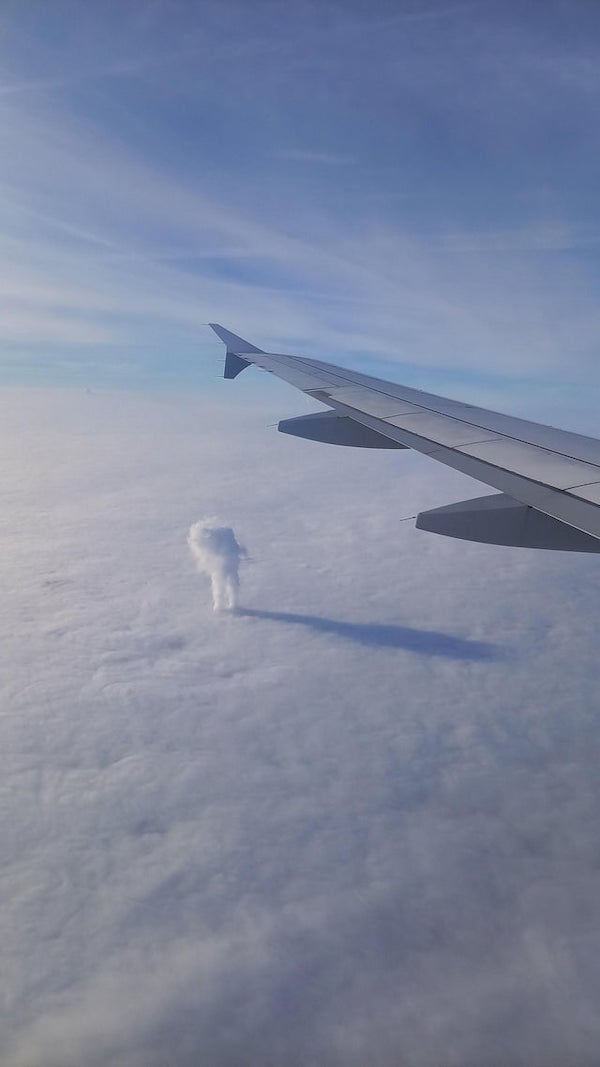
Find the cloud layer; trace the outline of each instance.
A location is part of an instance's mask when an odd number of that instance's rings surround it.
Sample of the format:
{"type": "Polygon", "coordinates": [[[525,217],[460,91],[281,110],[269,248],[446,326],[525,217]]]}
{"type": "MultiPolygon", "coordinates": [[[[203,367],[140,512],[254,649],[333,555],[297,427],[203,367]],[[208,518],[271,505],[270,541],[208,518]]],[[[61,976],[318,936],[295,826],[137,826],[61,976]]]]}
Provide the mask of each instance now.
{"type": "Polygon", "coordinates": [[[3,988],[0,1055],[7,1067],[155,1067],[270,1062],[468,1067],[593,1064],[598,1046],[599,939],[596,646],[598,615],[594,559],[456,543],[420,533],[398,519],[418,509],[477,492],[472,482],[413,455],[366,454],[282,438],[269,447],[270,401],[245,415],[226,385],[218,407],[188,398],[11,390],[2,395],[1,446],[9,464],[3,515],[7,584],[0,615],[7,674],[2,685],[3,802],[1,807],[3,988]],[[220,514],[254,549],[238,615],[215,616],[191,579],[185,533],[197,513],[220,514]]]}

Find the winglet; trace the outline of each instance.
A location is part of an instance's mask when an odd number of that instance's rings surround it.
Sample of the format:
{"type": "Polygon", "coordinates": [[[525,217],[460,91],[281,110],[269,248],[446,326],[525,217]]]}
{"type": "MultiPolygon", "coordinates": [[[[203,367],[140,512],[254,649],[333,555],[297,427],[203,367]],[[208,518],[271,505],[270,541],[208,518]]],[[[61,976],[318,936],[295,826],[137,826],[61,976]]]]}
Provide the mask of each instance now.
{"type": "Polygon", "coordinates": [[[224,372],[224,379],[233,379],[247,367],[251,364],[249,361],[244,359],[231,351],[227,350],[226,354],[224,372]]]}
{"type": "Polygon", "coordinates": [[[226,343],[228,350],[236,354],[247,353],[261,353],[264,351],[249,342],[229,331],[218,324],[212,323],[208,324],[222,341],[226,343]]]}
{"type": "Polygon", "coordinates": [[[226,343],[227,348],[224,373],[224,379],[233,379],[250,364],[249,360],[243,359],[241,353],[258,354],[264,351],[216,323],[209,323],[209,325],[221,340],[226,343]]]}

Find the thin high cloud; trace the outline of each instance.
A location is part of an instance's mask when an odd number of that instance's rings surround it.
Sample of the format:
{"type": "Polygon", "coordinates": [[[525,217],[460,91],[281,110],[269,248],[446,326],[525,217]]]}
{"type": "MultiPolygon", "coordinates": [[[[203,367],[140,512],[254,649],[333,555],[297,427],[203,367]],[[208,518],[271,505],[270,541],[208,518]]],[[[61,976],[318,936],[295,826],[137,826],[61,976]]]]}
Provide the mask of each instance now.
{"type": "Polygon", "coordinates": [[[305,164],[314,164],[337,167],[338,166],[348,166],[356,162],[356,158],[350,155],[346,155],[341,153],[337,153],[298,148],[283,150],[280,154],[281,158],[294,162],[305,164]]]}
{"type": "MultiPolygon", "coordinates": [[[[55,343],[81,343],[88,325],[90,342],[138,345],[171,335],[172,348],[193,341],[197,324],[236,311],[235,327],[261,341],[322,355],[381,356],[421,366],[564,377],[567,351],[571,379],[593,381],[597,332],[595,242],[576,191],[567,188],[551,135],[540,136],[534,152],[523,116],[534,130],[552,121],[558,100],[576,119],[569,135],[587,173],[594,163],[583,120],[594,104],[594,86],[565,85],[564,69],[577,59],[577,45],[561,53],[558,22],[541,44],[533,17],[503,21],[494,5],[481,7],[478,19],[457,9],[441,34],[436,18],[421,26],[413,8],[366,16],[358,10],[325,9],[336,48],[326,48],[316,9],[303,4],[273,28],[271,8],[259,5],[250,27],[243,9],[228,5],[239,17],[233,30],[222,7],[206,5],[206,20],[196,21],[182,10],[170,22],[162,5],[141,6],[124,18],[118,36],[110,32],[112,14],[90,16],[56,55],[36,41],[42,69],[68,66],[69,47],[107,73],[105,104],[90,85],[45,97],[14,93],[1,102],[6,144],[1,167],[5,209],[0,221],[0,251],[11,263],[22,302],[8,284],[3,295],[3,344],[41,345],[45,322],[55,343]],[[507,160],[521,176],[517,196],[507,186],[507,160]],[[289,123],[310,148],[289,148],[289,123]],[[172,118],[163,122],[152,101],[158,92],[172,118]],[[143,59],[132,65],[134,34],[143,59]],[[429,133],[433,115],[439,135],[429,133]],[[341,187],[337,171],[349,172],[341,187]]],[[[27,85],[27,57],[15,44],[11,64],[27,85]]]]}
{"type": "MultiPolygon", "coordinates": [[[[138,314],[194,325],[205,321],[210,307],[225,307],[233,300],[249,326],[277,337],[277,322],[282,322],[283,340],[290,334],[289,323],[298,320],[303,336],[316,333],[319,322],[326,328],[320,336],[335,349],[345,347],[353,334],[370,334],[362,346],[394,357],[399,353],[397,322],[401,317],[402,354],[417,353],[443,321],[447,327],[458,316],[457,326],[468,339],[474,361],[491,338],[478,331],[466,293],[460,300],[455,283],[443,277],[444,257],[437,246],[389,234],[383,243],[376,232],[353,239],[351,233],[328,230],[325,251],[317,244],[247,220],[238,211],[152,175],[123,152],[113,153],[101,143],[86,145],[84,163],[78,161],[77,139],[63,141],[59,162],[53,144],[45,151],[49,133],[33,128],[29,144],[41,173],[53,165],[69,172],[75,204],[81,190],[95,197],[98,211],[110,198],[113,223],[98,233],[84,226],[96,216],[79,209],[70,222],[66,202],[56,206],[68,217],[48,216],[48,227],[61,230],[69,244],[63,249],[47,236],[42,241],[30,225],[27,235],[4,238],[4,248],[11,246],[13,273],[4,286],[18,285],[22,300],[31,297],[19,325],[17,305],[13,301],[11,319],[5,318],[5,336],[26,335],[34,329],[42,341],[35,319],[35,302],[54,303],[58,325],[62,307],[72,304],[75,312],[104,313],[104,321],[97,323],[95,333],[135,338],[135,325],[123,334],[123,324],[115,322],[114,311],[130,316],[138,314]],[[232,238],[244,259],[263,257],[273,271],[279,266],[296,271],[296,284],[283,289],[219,278],[197,267],[195,273],[175,269],[177,258],[164,259],[140,232],[140,226],[150,213],[193,247],[182,255],[194,256],[194,240],[201,260],[208,242],[230,259],[232,238]],[[136,232],[118,236],[119,219],[136,220],[136,232]],[[308,282],[309,295],[319,278],[324,284],[317,301],[301,295],[308,282]],[[323,296],[337,312],[326,324],[323,315],[323,296]],[[360,309],[342,327],[342,319],[354,299],[360,309]],[[121,259],[121,266],[102,259],[102,248],[121,259]],[[53,283],[47,282],[51,262],[53,283]],[[79,252],[72,242],[84,242],[79,252]]],[[[531,279],[516,292],[513,265],[510,261],[490,270],[494,293],[494,321],[505,313],[497,303],[497,292],[510,285],[514,295],[513,320],[521,305],[521,323],[531,312],[531,279]]],[[[597,321],[577,303],[581,313],[574,328],[571,315],[562,315],[562,331],[572,337],[584,330],[590,335],[597,321]]],[[[72,322],[65,322],[64,341],[73,340],[72,322]]],[[[478,298],[482,309],[489,298],[484,287],[478,298]]],[[[463,281],[469,277],[469,264],[463,266],[463,281]]],[[[513,233],[511,242],[518,245],[520,238],[513,233]]],[[[18,204],[23,194],[13,194],[18,204]]]]}

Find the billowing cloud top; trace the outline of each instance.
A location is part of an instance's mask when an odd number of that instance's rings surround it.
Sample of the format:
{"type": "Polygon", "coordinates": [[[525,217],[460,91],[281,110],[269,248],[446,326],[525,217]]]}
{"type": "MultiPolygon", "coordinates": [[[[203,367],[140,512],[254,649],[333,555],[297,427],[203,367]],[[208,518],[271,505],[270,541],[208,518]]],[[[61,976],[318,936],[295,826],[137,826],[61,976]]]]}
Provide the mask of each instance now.
{"type": "Polygon", "coordinates": [[[245,547],[239,544],[233,530],[214,519],[203,519],[192,524],[188,534],[188,544],[199,571],[210,578],[214,611],[236,610],[239,585],[239,562],[247,555],[245,547]]]}

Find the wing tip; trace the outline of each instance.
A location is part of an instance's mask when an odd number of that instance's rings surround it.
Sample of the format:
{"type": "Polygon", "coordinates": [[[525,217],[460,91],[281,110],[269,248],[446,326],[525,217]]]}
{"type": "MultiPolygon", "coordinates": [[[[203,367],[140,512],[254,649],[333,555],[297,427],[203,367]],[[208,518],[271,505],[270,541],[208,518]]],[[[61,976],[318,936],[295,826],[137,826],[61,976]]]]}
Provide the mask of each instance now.
{"type": "Polygon", "coordinates": [[[235,354],[252,353],[259,354],[264,351],[248,341],[217,323],[209,323],[210,328],[215,332],[219,339],[225,343],[227,347],[227,351],[235,354]]]}

